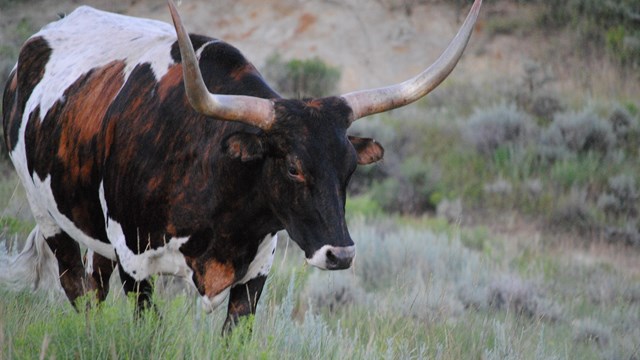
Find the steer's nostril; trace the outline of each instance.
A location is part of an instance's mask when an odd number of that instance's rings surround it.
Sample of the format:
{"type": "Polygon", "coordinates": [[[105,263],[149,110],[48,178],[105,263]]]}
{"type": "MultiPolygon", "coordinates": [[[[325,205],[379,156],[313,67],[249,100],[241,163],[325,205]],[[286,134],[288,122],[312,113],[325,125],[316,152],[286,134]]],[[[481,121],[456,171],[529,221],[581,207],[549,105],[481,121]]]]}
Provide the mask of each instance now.
{"type": "Polygon", "coordinates": [[[338,261],[338,259],[331,249],[328,249],[326,253],[326,255],[327,263],[332,264],[336,264],[338,261]]]}
{"type": "Polygon", "coordinates": [[[325,254],[326,268],[331,270],[344,269],[349,268],[352,262],[354,254],[353,248],[332,247],[326,250],[325,254]]]}

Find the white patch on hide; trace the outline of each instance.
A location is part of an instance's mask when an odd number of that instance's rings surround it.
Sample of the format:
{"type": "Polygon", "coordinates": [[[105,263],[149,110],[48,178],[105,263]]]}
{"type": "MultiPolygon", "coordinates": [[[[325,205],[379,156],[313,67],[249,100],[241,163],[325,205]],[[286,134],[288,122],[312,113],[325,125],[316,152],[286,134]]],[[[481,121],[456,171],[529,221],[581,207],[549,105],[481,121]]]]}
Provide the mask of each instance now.
{"type": "MultiPolygon", "coordinates": [[[[81,76],[94,68],[103,66],[113,61],[125,61],[126,65],[124,71],[125,81],[137,65],[149,62],[157,80],[163,77],[170,65],[174,63],[170,53],[171,46],[177,39],[174,28],[166,22],[138,18],[101,11],[87,6],[82,6],[65,17],[44,27],[31,37],[44,37],[52,51],[42,79],[34,89],[25,107],[24,113],[26,117],[40,104],[41,120],[55,102],[63,97],[64,91],[81,76]]],[[[23,125],[27,122],[23,116],[23,125]]]]}
{"type": "Polygon", "coordinates": [[[243,284],[256,277],[264,275],[264,276],[268,275],[272,265],[275,254],[275,250],[277,245],[277,234],[272,236],[269,234],[264,238],[260,244],[254,260],[250,264],[246,274],[241,280],[237,281],[234,285],[243,284]]]}
{"type": "Polygon", "coordinates": [[[42,232],[45,237],[49,237],[56,234],[61,229],[76,241],[106,257],[111,259],[115,259],[115,254],[113,248],[110,244],[102,242],[89,236],[75,226],[73,222],[59,211],[51,187],[51,175],[47,176],[44,180],[40,180],[38,175],[34,173],[33,181],[28,182],[25,186],[30,203],[34,203],[31,210],[35,209],[34,214],[42,232]],[[45,211],[47,215],[44,215],[45,211]]]}
{"type": "Polygon", "coordinates": [[[141,253],[134,252],[127,246],[125,236],[119,223],[108,216],[109,212],[107,206],[104,191],[104,183],[102,182],[100,186],[99,193],[100,200],[104,215],[107,220],[106,229],[107,235],[118,256],[120,264],[125,271],[133,278],[137,281],[141,281],[154,274],[168,274],[183,277],[191,278],[192,274],[191,269],[187,266],[186,261],[183,255],[178,249],[189,240],[189,237],[175,237],[168,240],[164,246],[153,249],[142,250],[141,253]]]}

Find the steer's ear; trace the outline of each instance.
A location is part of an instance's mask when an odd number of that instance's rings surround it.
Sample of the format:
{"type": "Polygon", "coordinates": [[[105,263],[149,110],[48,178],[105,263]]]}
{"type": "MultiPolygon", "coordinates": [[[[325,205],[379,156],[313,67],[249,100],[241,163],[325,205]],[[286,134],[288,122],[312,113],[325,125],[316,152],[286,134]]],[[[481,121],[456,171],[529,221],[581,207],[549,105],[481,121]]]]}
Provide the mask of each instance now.
{"type": "Polygon", "coordinates": [[[262,159],[265,153],[265,145],[259,135],[241,132],[237,132],[227,137],[223,142],[223,151],[232,158],[239,159],[244,162],[262,159]]]}
{"type": "Polygon", "coordinates": [[[384,154],[384,150],[382,146],[373,139],[369,138],[363,138],[351,136],[347,136],[354,147],[357,153],[358,160],[358,164],[363,165],[370,164],[378,161],[382,159],[384,154]]]}

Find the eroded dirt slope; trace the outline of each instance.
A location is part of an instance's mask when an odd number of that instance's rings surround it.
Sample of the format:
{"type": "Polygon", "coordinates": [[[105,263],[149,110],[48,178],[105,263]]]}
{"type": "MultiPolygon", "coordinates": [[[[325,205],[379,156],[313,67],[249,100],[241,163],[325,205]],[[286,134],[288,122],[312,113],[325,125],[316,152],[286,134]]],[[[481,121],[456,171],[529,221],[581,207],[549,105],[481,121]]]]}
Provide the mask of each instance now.
{"type": "MultiPolygon", "coordinates": [[[[235,45],[260,68],[268,57],[276,52],[286,58],[306,58],[317,56],[342,70],[341,91],[349,91],[366,87],[381,86],[400,81],[414,75],[434,61],[455,34],[469,7],[459,8],[439,2],[413,6],[410,12],[400,9],[393,9],[386,1],[354,0],[337,1],[327,0],[253,0],[219,1],[184,0],[178,2],[179,9],[190,31],[217,37],[235,45]]],[[[91,0],[83,1],[52,1],[32,0],[16,4],[4,4],[0,11],[0,39],[7,47],[30,30],[35,31],[45,24],[83,4],[106,10],[137,16],[148,17],[170,22],[165,1],[120,1],[91,0]]],[[[457,81],[471,77],[479,81],[495,73],[496,68],[503,75],[516,74],[521,71],[521,63],[529,54],[509,50],[516,42],[507,38],[489,40],[483,30],[486,17],[492,11],[486,4],[468,50],[453,75],[457,81]]]]}

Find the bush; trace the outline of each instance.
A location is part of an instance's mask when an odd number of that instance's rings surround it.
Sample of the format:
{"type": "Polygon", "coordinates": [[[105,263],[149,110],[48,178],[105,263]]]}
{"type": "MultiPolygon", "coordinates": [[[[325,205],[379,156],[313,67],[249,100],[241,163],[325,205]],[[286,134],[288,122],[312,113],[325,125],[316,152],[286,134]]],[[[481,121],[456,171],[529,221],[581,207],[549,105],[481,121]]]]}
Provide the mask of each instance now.
{"type": "Polygon", "coordinates": [[[591,318],[583,319],[572,321],[574,342],[593,342],[602,347],[608,344],[612,335],[612,331],[609,327],[605,326],[596,320],[591,318]]]}
{"type": "Polygon", "coordinates": [[[383,212],[381,206],[374,200],[372,198],[370,194],[363,194],[365,195],[350,196],[347,198],[346,205],[346,213],[347,221],[357,216],[361,216],[367,218],[382,215],[383,212]]]}
{"type": "Polygon", "coordinates": [[[556,113],[563,110],[564,108],[557,95],[548,86],[556,80],[556,76],[548,66],[543,66],[537,62],[529,60],[524,62],[523,68],[524,72],[515,96],[515,100],[519,108],[531,114],[546,123],[550,122],[556,113]]]}
{"type": "Polygon", "coordinates": [[[616,105],[611,112],[608,118],[608,120],[612,127],[617,142],[623,150],[631,156],[637,156],[640,149],[640,122],[638,118],[632,114],[628,108],[620,105],[616,105]]]}
{"type": "Polygon", "coordinates": [[[631,222],[622,227],[608,227],[604,232],[604,236],[607,241],[611,243],[621,244],[623,245],[640,247],[640,227],[636,224],[631,222]]]}
{"type": "Polygon", "coordinates": [[[338,82],[340,78],[340,70],[327,64],[319,58],[315,58],[303,60],[297,59],[284,61],[279,54],[275,54],[268,58],[264,70],[264,75],[274,84],[276,89],[288,97],[308,98],[307,97],[315,98],[327,96],[333,94],[336,90],[338,82]]]}
{"type": "Polygon", "coordinates": [[[502,104],[485,110],[477,111],[472,115],[467,124],[462,130],[464,139],[476,148],[477,151],[488,156],[492,156],[497,149],[501,147],[507,147],[515,149],[522,149],[527,146],[532,137],[534,137],[538,130],[531,118],[526,114],[516,109],[515,106],[502,104]]]}
{"type": "Polygon", "coordinates": [[[315,271],[310,276],[302,294],[303,302],[309,304],[314,311],[327,310],[332,313],[339,309],[343,309],[350,305],[358,305],[363,304],[366,300],[366,294],[359,284],[357,279],[352,273],[324,272],[315,271]]]}
{"type": "Polygon", "coordinates": [[[638,203],[640,200],[640,193],[637,188],[635,178],[632,176],[624,174],[609,178],[608,185],[608,192],[600,196],[598,200],[598,206],[607,213],[617,217],[622,215],[626,218],[634,217],[638,215],[638,203]]]}
{"type": "Polygon", "coordinates": [[[575,232],[581,235],[586,235],[595,233],[598,228],[598,224],[586,199],[586,191],[573,188],[567,197],[561,198],[559,203],[549,216],[547,220],[550,229],[554,231],[575,232]]]}
{"type": "Polygon", "coordinates": [[[547,128],[541,131],[539,140],[535,150],[542,163],[547,164],[551,164],[558,161],[570,158],[572,154],[564,143],[563,135],[558,127],[553,127],[547,128]]]}
{"type": "Polygon", "coordinates": [[[500,310],[506,310],[511,311],[517,315],[537,319],[541,319],[549,321],[556,321],[560,319],[562,311],[557,304],[544,298],[534,284],[524,281],[516,276],[504,276],[495,279],[489,286],[488,295],[488,305],[493,308],[500,310]]]}
{"type": "Polygon", "coordinates": [[[435,210],[438,190],[440,177],[440,171],[434,166],[417,157],[411,157],[398,165],[398,169],[391,171],[389,177],[381,182],[374,184],[371,189],[372,197],[385,211],[407,214],[417,214],[435,210]]]}
{"type": "Polygon", "coordinates": [[[446,219],[450,223],[457,223],[461,222],[463,214],[463,207],[461,198],[456,198],[455,200],[443,199],[437,203],[436,213],[438,217],[446,219]]]}
{"type": "Polygon", "coordinates": [[[585,110],[575,113],[571,112],[558,115],[550,126],[543,131],[540,142],[542,146],[540,148],[540,154],[543,159],[553,161],[565,158],[569,155],[585,155],[589,153],[599,154],[603,156],[609,154],[616,144],[616,138],[610,123],[600,117],[593,110],[585,110]]]}

